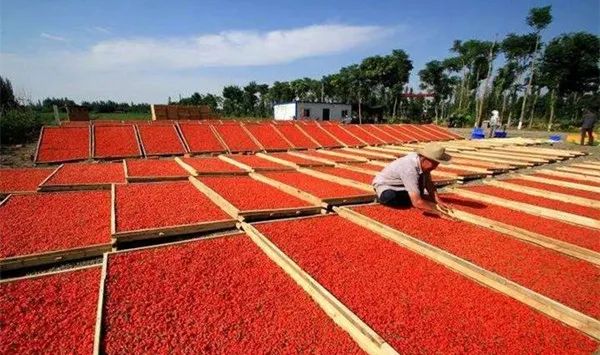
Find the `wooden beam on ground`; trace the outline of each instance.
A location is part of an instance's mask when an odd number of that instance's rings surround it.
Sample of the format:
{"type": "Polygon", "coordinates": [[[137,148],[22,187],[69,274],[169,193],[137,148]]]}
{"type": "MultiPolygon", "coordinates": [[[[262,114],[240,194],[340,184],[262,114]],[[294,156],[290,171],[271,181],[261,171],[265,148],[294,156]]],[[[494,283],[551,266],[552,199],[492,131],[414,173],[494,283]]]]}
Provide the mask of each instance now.
{"type": "Polygon", "coordinates": [[[497,274],[492,272],[450,253],[372,219],[347,208],[333,208],[339,215],[380,235],[385,238],[394,242],[404,248],[423,256],[460,274],[523,303],[552,318],[579,330],[600,341],[600,321],[586,315],[497,274]]]}
{"type": "Polygon", "coordinates": [[[586,162],[587,163],[579,163],[571,164],[570,166],[572,167],[584,169],[589,170],[592,172],[599,171],[600,173],[600,165],[592,164],[590,164],[586,162]]]}
{"type": "Polygon", "coordinates": [[[504,164],[513,166],[521,168],[534,166],[536,164],[529,162],[511,160],[507,158],[490,157],[482,156],[477,156],[461,153],[447,153],[452,157],[474,160],[496,163],[504,164]]]}
{"type": "Polygon", "coordinates": [[[106,252],[111,251],[112,245],[111,242],[81,247],[57,250],[52,251],[4,258],[0,259],[0,272],[3,272],[16,270],[45,265],[50,265],[67,261],[77,260],[92,257],[99,256],[106,252]]]}
{"type": "Polygon", "coordinates": [[[535,172],[561,177],[562,177],[579,180],[600,183],[600,178],[596,177],[588,176],[578,173],[569,172],[565,171],[561,171],[546,169],[540,169],[535,172]]]}
{"type": "Polygon", "coordinates": [[[335,165],[335,163],[325,163],[317,161],[312,161],[315,163],[307,164],[299,164],[292,161],[285,160],[284,158],[275,157],[269,154],[263,153],[258,153],[255,155],[273,162],[287,166],[296,169],[302,167],[325,167],[329,166],[330,167],[335,165]]]}
{"type": "Polygon", "coordinates": [[[579,184],[562,180],[545,178],[540,176],[533,176],[522,174],[518,174],[514,176],[517,178],[535,182],[543,183],[561,187],[569,188],[598,193],[600,193],[600,187],[593,186],[591,185],[579,184]]]}
{"type": "Polygon", "coordinates": [[[237,161],[231,158],[224,155],[218,155],[218,158],[224,161],[241,169],[248,172],[253,172],[254,170],[253,168],[247,165],[237,161]]]}
{"type": "Polygon", "coordinates": [[[397,352],[379,335],[324,287],[313,278],[265,236],[253,226],[247,223],[241,223],[241,227],[251,239],[261,250],[305,291],[326,314],[341,328],[348,333],[351,337],[363,350],[369,354],[397,354],[397,352]]]}
{"type": "MultiPolygon", "coordinates": [[[[290,151],[287,153],[304,159],[311,160],[327,165],[333,166],[337,163],[335,161],[327,159],[323,157],[323,158],[305,154],[299,152],[290,151]]],[[[326,152],[326,150],[319,150],[322,152],[326,152]]]]}
{"type": "Polygon", "coordinates": [[[600,172],[592,170],[578,168],[566,167],[556,167],[556,170],[573,173],[577,174],[581,174],[587,178],[588,176],[591,177],[600,178],[600,172]]]}
{"type": "Polygon", "coordinates": [[[465,155],[473,156],[486,157],[497,158],[506,160],[511,161],[517,161],[540,164],[545,164],[550,162],[550,160],[531,157],[527,157],[519,156],[512,154],[499,153],[495,153],[491,151],[481,151],[479,150],[474,152],[464,152],[465,155]]]}
{"type": "Polygon", "coordinates": [[[546,208],[533,205],[505,199],[460,188],[452,188],[449,192],[455,193],[461,196],[475,200],[497,205],[511,209],[546,218],[557,220],[568,223],[587,227],[595,229],[600,229],[600,221],[566,212],[546,208]]]}
{"type": "Polygon", "coordinates": [[[384,153],[366,149],[346,148],[342,148],[343,151],[348,151],[351,155],[352,153],[359,154],[366,154],[370,156],[373,156],[374,159],[378,159],[395,160],[398,158],[396,155],[384,153]]]}
{"type": "Polygon", "coordinates": [[[484,180],[483,183],[489,185],[520,193],[524,193],[530,195],[579,205],[592,208],[600,208],[600,201],[585,198],[541,189],[531,187],[512,183],[508,181],[490,180],[484,180]]]}
{"type": "Polygon", "coordinates": [[[346,158],[349,159],[349,162],[353,161],[356,162],[368,162],[369,159],[362,156],[359,156],[348,153],[343,153],[338,151],[322,150],[321,151],[322,153],[338,157],[346,158]]]}
{"type": "Polygon", "coordinates": [[[558,156],[562,157],[566,159],[578,156],[580,156],[579,152],[561,150],[557,149],[547,148],[540,148],[526,147],[528,148],[520,147],[515,147],[507,146],[505,147],[497,147],[494,149],[498,151],[515,152],[530,152],[535,153],[539,155],[551,155],[558,156]]]}
{"type": "Polygon", "coordinates": [[[504,223],[462,211],[454,208],[450,214],[454,218],[466,222],[487,228],[494,231],[522,240],[538,245],[547,249],[550,249],[594,264],[600,266],[600,253],[559,240],[504,223]]]}

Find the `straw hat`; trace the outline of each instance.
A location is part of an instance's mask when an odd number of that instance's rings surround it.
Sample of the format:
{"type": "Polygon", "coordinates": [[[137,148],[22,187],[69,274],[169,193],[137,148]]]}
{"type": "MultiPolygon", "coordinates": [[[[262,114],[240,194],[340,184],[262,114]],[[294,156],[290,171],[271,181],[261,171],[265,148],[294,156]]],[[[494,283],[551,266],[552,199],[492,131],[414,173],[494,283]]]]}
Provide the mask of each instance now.
{"type": "Polygon", "coordinates": [[[417,148],[416,151],[419,155],[423,156],[428,159],[438,162],[448,162],[452,157],[446,153],[444,147],[439,144],[433,143],[420,148],[417,148]]]}

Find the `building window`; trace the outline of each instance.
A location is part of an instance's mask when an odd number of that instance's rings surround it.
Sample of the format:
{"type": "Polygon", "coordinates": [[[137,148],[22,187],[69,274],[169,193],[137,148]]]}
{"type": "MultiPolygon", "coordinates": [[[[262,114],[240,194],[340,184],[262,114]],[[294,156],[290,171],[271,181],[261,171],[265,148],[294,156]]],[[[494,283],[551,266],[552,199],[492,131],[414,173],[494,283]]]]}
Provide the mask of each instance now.
{"type": "Polygon", "coordinates": [[[303,109],[303,117],[310,117],[310,109],[303,109]]]}

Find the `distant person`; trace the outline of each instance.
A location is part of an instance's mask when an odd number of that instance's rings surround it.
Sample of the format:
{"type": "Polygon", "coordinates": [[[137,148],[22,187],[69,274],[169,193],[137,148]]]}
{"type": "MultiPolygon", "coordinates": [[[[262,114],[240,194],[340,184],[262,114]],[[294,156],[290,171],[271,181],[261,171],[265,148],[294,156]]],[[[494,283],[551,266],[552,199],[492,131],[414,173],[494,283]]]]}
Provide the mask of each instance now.
{"type": "Polygon", "coordinates": [[[489,120],[488,124],[489,128],[489,133],[488,138],[493,138],[499,123],[499,111],[493,109],[492,114],[492,115],[489,120]]]}
{"type": "Polygon", "coordinates": [[[593,145],[594,139],[593,134],[594,126],[597,121],[597,114],[586,108],[584,109],[583,120],[581,128],[581,136],[580,145],[584,145],[585,136],[587,131],[588,137],[588,145],[593,145]]]}

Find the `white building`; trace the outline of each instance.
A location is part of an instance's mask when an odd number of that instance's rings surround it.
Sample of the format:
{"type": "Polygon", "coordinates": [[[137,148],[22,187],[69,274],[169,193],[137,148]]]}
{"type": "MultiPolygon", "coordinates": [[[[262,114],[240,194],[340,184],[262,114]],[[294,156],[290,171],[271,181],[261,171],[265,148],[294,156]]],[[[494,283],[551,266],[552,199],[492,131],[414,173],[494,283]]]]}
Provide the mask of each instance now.
{"type": "Polygon", "coordinates": [[[310,119],[325,121],[339,121],[345,117],[350,117],[351,113],[351,104],[333,103],[322,103],[295,101],[297,102],[286,103],[274,105],[274,120],[310,119]]]}

